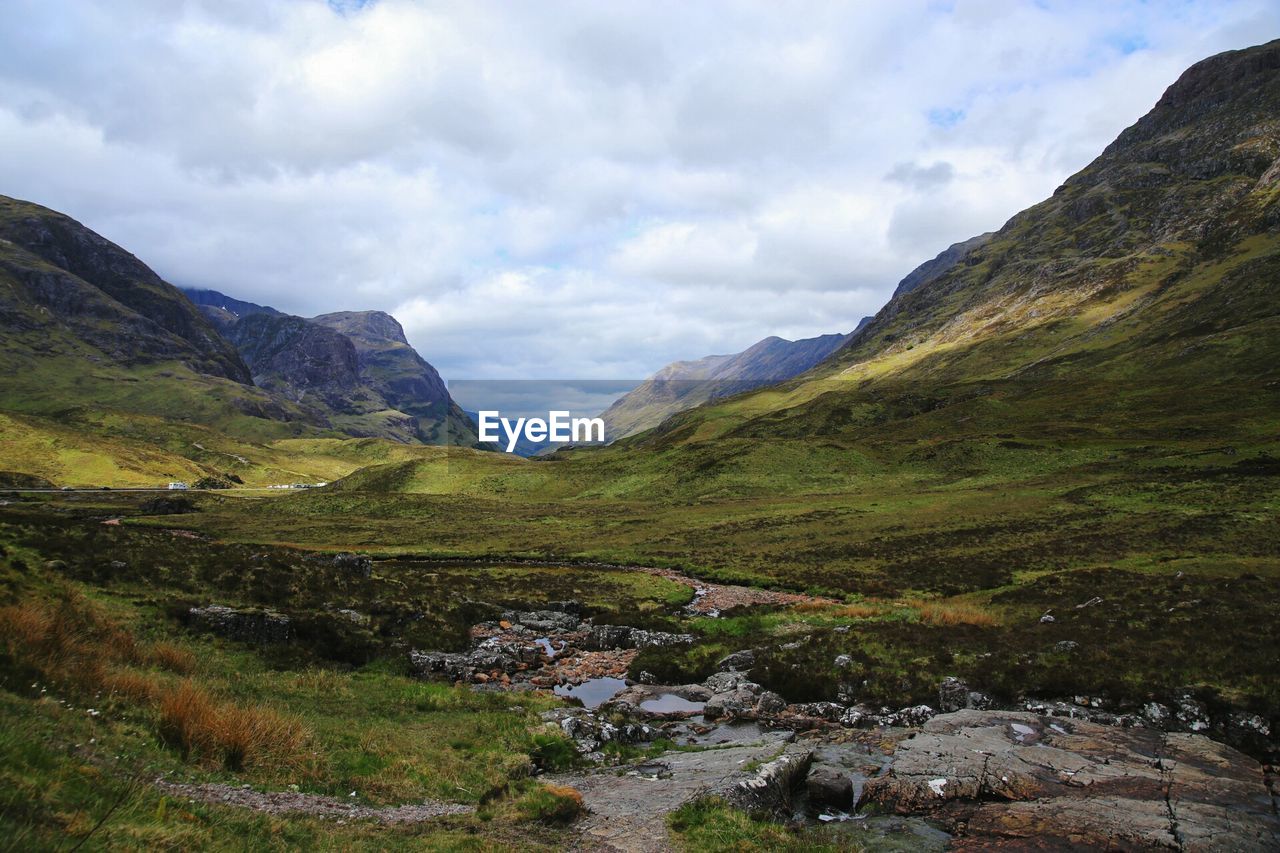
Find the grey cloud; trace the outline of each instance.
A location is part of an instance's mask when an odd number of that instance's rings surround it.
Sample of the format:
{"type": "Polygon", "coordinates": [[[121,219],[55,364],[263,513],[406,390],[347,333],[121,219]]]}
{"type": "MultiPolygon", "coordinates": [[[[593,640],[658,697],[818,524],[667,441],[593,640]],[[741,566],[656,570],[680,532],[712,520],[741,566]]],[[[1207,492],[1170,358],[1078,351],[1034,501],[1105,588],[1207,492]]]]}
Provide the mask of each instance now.
{"type": "Polygon", "coordinates": [[[347,308],[387,309],[401,318],[413,343],[449,378],[640,377],[671,360],[739,350],[770,334],[800,337],[847,329],[880,306],[903,275],[950,243],[991,228],[1043,197],[1141,114],[1191,61],[1280,30],[1280,9],[1262,0],[1177,5],[1089,2],[1053,7],[1005,1],[945,8],[925,0],[897,4],[682,2],[667,0],[624,5],[568,0],[536,4],[343,2],[341,14],[324,2],[15,0],[0,31],[0,190],[63,210],[128,248],[176,283],[212,287],[304,315],[347,308]],[[963,105],[966,121],[948,129],[929,125],[926,112],[939,104],[963,105]],[[1148,45],[1130,56],[1109,46],[1131,31],[1148,45]]]}
{"type": "Polygon", "coordinates": [[[950,183],[954,177],[955,170],[951,163],[940,161],[927,166],[908,162],[897,163],[886,175],[887,180],[904,185],[916,190],[929,190],[950,183]]]}

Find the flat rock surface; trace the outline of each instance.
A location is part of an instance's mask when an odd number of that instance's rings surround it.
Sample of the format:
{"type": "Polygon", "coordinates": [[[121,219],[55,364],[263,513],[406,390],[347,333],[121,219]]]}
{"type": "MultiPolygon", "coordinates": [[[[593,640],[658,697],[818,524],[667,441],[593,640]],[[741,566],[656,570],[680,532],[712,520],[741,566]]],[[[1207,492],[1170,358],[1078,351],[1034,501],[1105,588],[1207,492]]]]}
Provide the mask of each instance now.
{"type": "Polygon", "coordinates": [[[933,718],[916,735],[899,743],[887,774],[866,783],[861,803],[874,803],[900,814],[928,814],[956,829],[955,849],[1100,848],[1246,851],[1280,850],[1280,822],[1259,764],[1238,751],[1198,735],[1165,733],[1154,729],[1125,729],[1028,713],[966,710],[933,718]]]}
{"type": "Polygon", "coordinates": [[[788,749],[798,749],[774,743],[710,749],[696,752],[671,752],[653,760],[629,767],[611,768],[583,775],[566,775],[546,779],[554,783],[572,786],[581,792],[589,814],[575,825],[585,849],[642,853],[672,850],[665,819],[669,813],[700,794],[726,793],[740,783],[753,778],[755,774],[745,768],[768,764],[788,749]]]}

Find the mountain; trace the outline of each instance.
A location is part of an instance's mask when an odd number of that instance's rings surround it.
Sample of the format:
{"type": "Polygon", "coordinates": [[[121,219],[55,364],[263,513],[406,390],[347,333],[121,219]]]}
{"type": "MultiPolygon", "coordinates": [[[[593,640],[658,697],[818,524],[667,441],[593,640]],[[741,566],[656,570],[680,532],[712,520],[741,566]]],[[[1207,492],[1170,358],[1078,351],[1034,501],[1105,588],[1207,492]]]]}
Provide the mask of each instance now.
{"type": "Polygon", "coordinates": [[[439,373],[410,346],[400,324],[391,315],[378,311],[347,311],[306,319],[209,289],[184,291],[236,349],[251,369],[254,383],[286,397],[347,434],[359,437],[382,437],[404,442],[475,444],[476,438],[466,415],[455,406],[439,373]]]}
{"type": "Polygon", "coordinates": [[[215,290],[208,289],[182,288],[183,292],[214,324],[220,331],[244,317],[255,314],[264,314],[283,317],[283,313],[274,308],[237,299],[215,290]]]}
{"type": "Polygon", "coordinates": [[[884,448],[950,440],[972,449],[947,451],[963,457],[995,434],[1072,437],[1161,436],[1255,443],[1275,427],[1280,381],[1280,94],[1280,40],[1254,48],[1217,55],[1188,69],[1149,112],[1046,200],[1016,215],[945,272],[930,271],[901,290],[851,343],[814,371],[762,393],[748,394],[678,415],[638,441],[652,448],[699,445],[712,455],[732,453],[737,441],[840,439],[884,448]]]}
{"type": "Polygon", "coordinates": [[[993,232],[988,232],[953,244],[935,257],[919,266],[900,281],[892,296],[894,298],[904,295],[940,277],[962,262],[983,245],[993,236],[993,232]]]}
{"type": "MultiPolygon", "coordinates": [[[[654,427],[673,414],[705,403],[785,381],[808,371],[857,338],[874,318],[864,316],[849,335],[831,334],[792,342],[772,335],[737,354],[708,356],[694,361],[673,362],[660,370],[634,390],[620,398],[602,414],[611,441],[654,427]]],[[[896,298],[936,279],[967,259],[993,235],[986,233],[952,245],[934,258],[923,263],[901,280],[893,294],[896,298]]]]}
{"type": "Polygon", "coordinates": [[[617,400],[601,415],[606,425],[605,434],[611,441],[651,428],[677,412],[717,399],[788,379],[813,367],[850,340],[851,334],[832,334],[794,341],[771,336],[736,354],[707,356],[693,361],[678,361],[667,365],[640,385],[617,400]]]}
{"type": "Polygon", "coordinates": [[[409,343],[399,322],[392,316],[380,311],[344,311],[312,317],[312,322],[340,333],[352,341],[357,354],[360,374],[364,382],[385,399],[390,406],[416,418],[429,419],[439,418],[448,413],[456,416],[462,413],[453,404],[443,380],[435,369],[415,351],[409,343]]]}
{"type": "Polygon", "coordinates": [[[183,295],[132,255],[64,215],[32,203],[0,196],[0,273],[4,284],[0,297],[0,321],[11,337],[5,354],[20,357],[18,346],[45,354],[80,355],[92,351],[95,358],[122,365],[136,365],[179,362],[196,372],[248,384],[249,372],[237,353],[183,295]]]}

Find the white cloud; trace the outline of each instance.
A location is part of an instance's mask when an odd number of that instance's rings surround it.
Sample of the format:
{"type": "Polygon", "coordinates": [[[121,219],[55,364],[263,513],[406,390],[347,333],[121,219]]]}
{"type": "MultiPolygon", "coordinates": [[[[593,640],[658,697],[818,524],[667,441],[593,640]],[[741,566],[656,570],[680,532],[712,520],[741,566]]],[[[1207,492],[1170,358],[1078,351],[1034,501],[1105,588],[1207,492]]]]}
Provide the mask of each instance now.
{"type": "Polygon", "coordinates": [[[0,191],[63,210],[127,247],[176,283],[214,287],[304,315],[354,307],[396,312],[420,351],[449,377],[637,377],[675,359],[738,350],[771,333],[793,337],[847,330],[881,305],[903,274],[950,243],[999,226],[1012,214],[1042,198],[1143,113],[1191,61],[1280,33],[1280,11],[1266,0],[1190,3],[909,2],[890,4],[725,2],[604,4],[583,0],[537,3],[320,2],[15,0],[0,31],[0,191]]]}

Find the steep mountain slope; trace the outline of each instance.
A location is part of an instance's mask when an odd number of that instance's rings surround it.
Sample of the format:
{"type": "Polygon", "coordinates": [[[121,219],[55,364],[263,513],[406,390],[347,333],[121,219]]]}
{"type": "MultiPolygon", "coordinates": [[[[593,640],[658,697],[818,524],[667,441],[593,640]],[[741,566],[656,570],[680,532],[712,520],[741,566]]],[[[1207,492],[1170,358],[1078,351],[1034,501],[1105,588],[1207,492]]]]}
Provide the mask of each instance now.
{"type": "Polygon", "coordinates": [[[113,361],[134,365],[178,360],[196,372],[248,384],[250,374],[240,358],[191,303],[138,259],[68,217],[38,205],[0,196],[0,273],[3,277],[0,308],[5,329],[47,352],[76,352],[81,343],[97,349],[113,361]]]}
{"type": "Polygon", "coordinates": [[[894,299],[936,279],[950,270],[970,256],[974,251],[982,246],[994,235],[991,231],[953,244],[934,258],[922,264],[901,280],[893,294],[894,299]]]}
{"type": "Polygon", "coordinates": [[[1044,435],[1159,435],[1260,442],[1275,426],[1280,378],[1280,102],[1280,41],[1207,59],[1185,72],[1153,109],[1047,200],[1019,214],[951,269],[898,294],[848,347],[803,379],[680,415],[639,441],[653,448],[720,441],[711,453],[733,452],[725,441],[831,438],[886,444],[1022,431],[1044,435]]]}
{"type": "Polygon", "coordinates": [[[450,397],[444,382],[437,372],[409,343],[399,322],[391,315],[378,311],[344,311],[312,317],[311,322],[341,333],[353,343],[357,355],[360,380],[389,407],[416,420],[418,438],[429,443],[449,442],[470,445],[475,443],[475,434],[468,418],[450,397]]]}
{"type": "Polygon", "coordinates": [[[346,408],[352,396],[360,391],[359,365],[354,344],[341,333],[298,317],[278,314],[252,313],[234,322],[224,332],[250,367],[255,384],[284,395],[298,403],[314,400],[326,407],[346,408]]]}
{"type": "Polygon", "coordinates": [[[606,437],[615,440],[655,426],[673,414],[706,402],[783,381],[804,372],[825,359],[851,339],[854,333],[828,335],[794,341],[771,336],[736,354],[708,356],[694,361],[677,361],[664,367],[639,386],[616,401],[601,416],[606,422],[606,437]]]}

